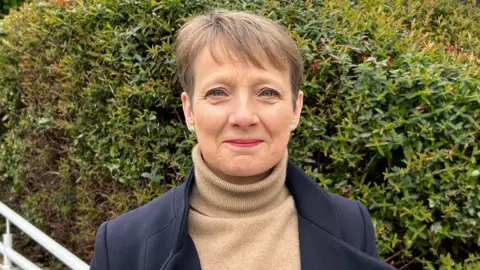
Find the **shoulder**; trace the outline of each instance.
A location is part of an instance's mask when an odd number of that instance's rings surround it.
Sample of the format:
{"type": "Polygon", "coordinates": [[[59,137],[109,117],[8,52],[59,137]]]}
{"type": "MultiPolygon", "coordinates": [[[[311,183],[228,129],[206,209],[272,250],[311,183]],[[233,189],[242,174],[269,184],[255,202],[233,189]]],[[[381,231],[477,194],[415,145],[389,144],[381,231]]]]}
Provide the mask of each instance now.
{"type": "MultiPolygon", "coordinates": [[[[181,192],[178,192],[178,187],[170,190],[154,200],[136,209],[130,211],[114,219],[104,222],[98,230],[96,235],[94,256],[91,264],[91,269],[135,269],[140,268],[145,261],[147,255],[147,246],[150,240],[159,235],[173,235],[176,226],[175,221],[175,196],[180,196],[181,192]]],[[[169,242],[162,245],[163,249],[157,249],[157,256],[164,257],[169,251],[171,243],[169,242]]]]}
{"type": "Polygon", "coordinates": [[[374,227],[369,213],[366,207],[360,202],[356,200],[351,200],[335,194],[325,191],[331,199],[335,207],[337,214],[339,223],[338,223],[341,239],[356,248],[375,257],[379,257],[376,247],[374,227]]]}
{"type": "Polygon", "coordinates": [[[328,195],[332,201],[338,216],[341,221],[345,221],[349,220],[350,222],[358,224],[363,222],[363,218],[362,214],[364,206],[359,202],[355,200],[348,199],[337,194],[325,191],[328,195]]]}
{"type": "Polygon", "coordinates": [[[142,206],[125,213],[117,218],[108,221],[108,233],[111,235],[127,235],[131,236],[136,235],[147,235],[155,230],[160,230],[165,227],[168,226],[175,216],[174,205],[174,196],[178,195],[176,191],[177,188],[173,188],[157,198],[142,206]]]}
{"type": "Polygon", "coordinates": [[[370,255],[378,258],[378,254],[376,249],[374,228],[368,210],[360,202],[348,199],[326,191],[292,161],[288,161],[286,184],[294,198],[297,209],[302,216],[342,242],[347,244],[370,255]]]}

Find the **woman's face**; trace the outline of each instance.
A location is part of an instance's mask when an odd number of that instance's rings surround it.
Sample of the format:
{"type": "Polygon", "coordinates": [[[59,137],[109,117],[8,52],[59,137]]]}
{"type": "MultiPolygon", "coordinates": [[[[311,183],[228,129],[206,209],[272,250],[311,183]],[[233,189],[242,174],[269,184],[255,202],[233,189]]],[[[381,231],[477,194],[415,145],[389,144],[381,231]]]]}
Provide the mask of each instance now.
{"type": "Polygon", "coordinates": [[[214,60],[208,48],[204,48],[197,57],[194,67],[195,80],[192,101],[185,92],[182,96],[183,109],[189,128],[194,128],[204,160],[211,170],[224,180],[238,184],[247,184],[259,181],[268,175],[270,169],[278,163],[287,150],[287,146],[291,130],[297,126],[303,103],[303,94],[300,90],[294,110],[292,101],[289,71],[278,70],[266,60],[262,62],[266,70],[258,69],[252,64],[233,61],[224,55],[220,58],[219,63],[214,60]]]}

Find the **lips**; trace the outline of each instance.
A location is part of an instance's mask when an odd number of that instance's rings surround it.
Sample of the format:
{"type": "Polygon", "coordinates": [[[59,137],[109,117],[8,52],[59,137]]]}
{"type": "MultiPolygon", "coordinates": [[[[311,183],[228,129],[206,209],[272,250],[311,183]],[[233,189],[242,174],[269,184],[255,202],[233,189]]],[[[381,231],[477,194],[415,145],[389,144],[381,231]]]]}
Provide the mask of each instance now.
{"type": "Polygon", "coordinates": [[[263,142],[263,140],[257,139],[232,139],[234,140],[230,140],[224,141],[227,143],[233,146],[242,147],[252,147],[257,145],[263,142]]]}

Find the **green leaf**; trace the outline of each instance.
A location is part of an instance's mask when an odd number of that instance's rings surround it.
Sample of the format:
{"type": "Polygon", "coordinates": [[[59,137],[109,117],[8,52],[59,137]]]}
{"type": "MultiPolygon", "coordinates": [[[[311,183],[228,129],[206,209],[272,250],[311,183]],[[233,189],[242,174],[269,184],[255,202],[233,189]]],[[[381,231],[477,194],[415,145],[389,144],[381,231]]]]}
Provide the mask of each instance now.
{"type": "Polygon", "coordinates": [[[40,125],[44,125],[50,123],[52,120],[49,118],[41,118],[38,120],[38,124],[40,125]]]}

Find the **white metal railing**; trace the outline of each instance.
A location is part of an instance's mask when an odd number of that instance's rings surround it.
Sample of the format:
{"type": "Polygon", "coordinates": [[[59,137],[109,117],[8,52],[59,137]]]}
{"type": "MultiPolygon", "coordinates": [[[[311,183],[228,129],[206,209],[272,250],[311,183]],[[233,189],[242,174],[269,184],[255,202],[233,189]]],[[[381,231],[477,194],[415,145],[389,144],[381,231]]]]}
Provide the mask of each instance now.
{"type": "Polygon", "coordinates": [[[3,265],[0,265],[5,270],[13,269],[12,263],[14,263],[21,268],[29,270],[40,270],[40,268],[18,253],[13,248],[13,240],[10,231],[10,223],[12,223],[21,230],[42,246],[66,265],[74,270],[89,270],[89,265],[84,262],[62,246],[56,242],[4,204],[0,201],[0,214],[4,216],[6,220],[6,225],[5,234],[3,234],[3,243],[0,241],[0,251],[3,255],[3,265]]]}

